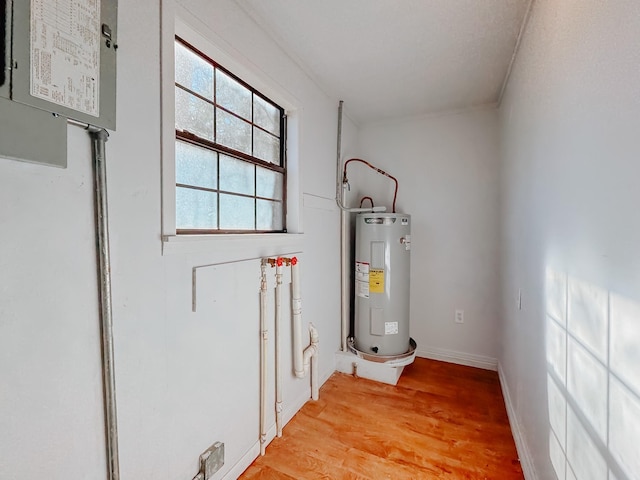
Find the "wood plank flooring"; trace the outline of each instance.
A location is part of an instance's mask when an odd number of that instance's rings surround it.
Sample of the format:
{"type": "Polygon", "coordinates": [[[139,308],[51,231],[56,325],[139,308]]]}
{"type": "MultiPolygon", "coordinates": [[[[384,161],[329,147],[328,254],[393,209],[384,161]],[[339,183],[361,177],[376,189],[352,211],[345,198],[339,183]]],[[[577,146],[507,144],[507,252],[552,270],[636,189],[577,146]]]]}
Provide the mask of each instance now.
{"type": "Polygon", "coordinates": [[[277,438],[268,446],[266,455],[257,459],[240,478],[247,480],[282,479],[303,480],[307,479],[400,480],[433,479],[494,479],[501,480],[524,479],[509,425],[498,378],[494,372],[418,358],[405,369],[396,387],[336,373],[321,388],[319,402],[309,401],[285,427],[282,438],[277,438]]]}

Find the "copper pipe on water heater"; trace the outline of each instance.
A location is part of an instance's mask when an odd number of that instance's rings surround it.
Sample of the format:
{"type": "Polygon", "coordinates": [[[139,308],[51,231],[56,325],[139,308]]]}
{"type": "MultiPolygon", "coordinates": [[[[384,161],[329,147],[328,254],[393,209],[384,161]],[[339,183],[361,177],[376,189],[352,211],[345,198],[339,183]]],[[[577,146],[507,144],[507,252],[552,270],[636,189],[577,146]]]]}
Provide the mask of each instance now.
{"type": "Polygon", "coordinates": [[[357,162],[362,163],[374,170],[378,173],[389,178],[395,182],[395,187],[392,208],[392,213],[396,213],[396,202],[398,190],[398,182],[396,178],[383,170],[373,165],[367,161],[362,159],[356,158],[351,158],[345,162],[343,170],[343,183],[347,183],[347,168],[350,162],[357,162]]]}
{"type": "MultiPolygon", "coordinates": [[[[344,205],[348,185],[346,177],[346,162],[343,171],[342,158],[342,142],[343,108],[344,102],[340,99],[338,110],[337,153],[336,164],[337,162],[336,179],[336,203],[340,210],[341,230],[340,258],[341,264],[341,351],[348,352],[347,338],[349,335],[349,326],[350,322],[349,309],[350,286],[349,269],[349,225],[351,213],[380,212],[386,211],[386,207],[382,206],[367,208],[349,208],[344,205]]],[[[369,164],[374,169],[396,181],[396,195],[397,193],[397,180],[385,172],[369,164]]],[[[393,207],[395,213],[395,200],[396,196],[394,195],[393,207]]]]}

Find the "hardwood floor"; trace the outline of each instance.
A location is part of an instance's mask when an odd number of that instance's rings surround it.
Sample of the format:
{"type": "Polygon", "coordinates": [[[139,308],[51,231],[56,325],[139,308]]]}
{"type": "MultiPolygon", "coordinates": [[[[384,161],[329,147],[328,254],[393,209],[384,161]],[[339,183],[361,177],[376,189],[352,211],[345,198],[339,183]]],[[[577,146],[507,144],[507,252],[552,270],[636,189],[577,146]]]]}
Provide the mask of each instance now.
{"type": "Polygon", "coordinates": [[[417,358],[413,365],[406,367],[396,387],[336,373],[321,388],[319,401],[307,403],[285,427],[282,438],[277,438],[268,446],[266,455],[256,460],[242,475],[240,479],[371,479],[413,480],[418,479],[495,479],[501,480],[523,479],[496,372],[417,358]]]}

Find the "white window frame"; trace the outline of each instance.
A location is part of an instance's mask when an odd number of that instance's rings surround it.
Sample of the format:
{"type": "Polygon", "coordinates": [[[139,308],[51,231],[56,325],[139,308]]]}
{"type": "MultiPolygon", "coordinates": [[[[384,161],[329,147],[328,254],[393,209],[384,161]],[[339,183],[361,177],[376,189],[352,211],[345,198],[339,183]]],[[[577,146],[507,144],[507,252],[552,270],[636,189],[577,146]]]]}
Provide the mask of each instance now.
{"type": "Polygon", "coordinates": [[[299,140],[301,109],[295,99],[245,57],[235,50],[197,18],[171,0],[163,0],[162,5],[161,70],[162,121],[161,134],[162,168],[162,255],[178,253],[210,253],[216,256],[211,261],[230,261],[272,255],[275,249],[283,253],[302,250],[302,194],[300,182],[299,140]],[[175,132],[175,88],[174,47],[176,34],[284,108],[287,119],[286,146],[287,152],[286,217],[287,233],[269,233],[176,235],[175,132]]]}

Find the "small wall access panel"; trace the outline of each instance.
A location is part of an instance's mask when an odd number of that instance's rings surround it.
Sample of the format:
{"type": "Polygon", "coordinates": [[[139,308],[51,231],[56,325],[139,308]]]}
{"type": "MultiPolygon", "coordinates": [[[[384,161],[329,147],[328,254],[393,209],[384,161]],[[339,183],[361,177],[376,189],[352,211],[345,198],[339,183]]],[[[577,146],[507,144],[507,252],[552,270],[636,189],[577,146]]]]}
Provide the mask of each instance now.
{"type": "Polygon", "coordinates": [[[0,156],[66,167],[66,119],[114,130],[116,123],[116,64],[117,0],[0,0],[0,68],[0,156]]]}

